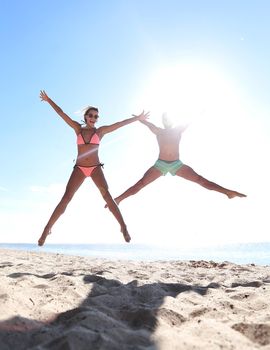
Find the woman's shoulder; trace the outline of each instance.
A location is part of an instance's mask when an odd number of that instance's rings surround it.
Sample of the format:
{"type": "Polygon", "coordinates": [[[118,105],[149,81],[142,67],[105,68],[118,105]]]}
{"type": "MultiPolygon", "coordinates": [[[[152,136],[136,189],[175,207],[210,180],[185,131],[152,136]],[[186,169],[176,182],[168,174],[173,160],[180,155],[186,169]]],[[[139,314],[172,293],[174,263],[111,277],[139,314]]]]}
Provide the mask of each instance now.
{"type": "Polygon", "coordinates": [[[99,135],[100,137],[102,135],[104,128],[104,126],[99,126],[101,127],[95,128],[95,133],[99,135]]]}
{"type": "Polygon", "coordinates": [[[78,124],[75,131],[77,135],[81,134],[81,133],[83,129],[82,125],[78,123],[78,124]]]}

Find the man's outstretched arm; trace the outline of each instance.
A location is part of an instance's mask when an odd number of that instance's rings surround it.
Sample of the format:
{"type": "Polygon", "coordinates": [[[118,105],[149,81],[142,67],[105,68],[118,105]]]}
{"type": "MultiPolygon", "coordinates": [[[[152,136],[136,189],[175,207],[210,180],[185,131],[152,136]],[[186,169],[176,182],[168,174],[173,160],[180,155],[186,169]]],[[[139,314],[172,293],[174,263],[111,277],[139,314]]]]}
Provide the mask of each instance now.
{"type": "Polygon", "coordinates": [[[146,120],[140,120],[141,123],[145,125],[155,134],[157,134],[160,130],[161,129],[152,123],[146,120]]]}

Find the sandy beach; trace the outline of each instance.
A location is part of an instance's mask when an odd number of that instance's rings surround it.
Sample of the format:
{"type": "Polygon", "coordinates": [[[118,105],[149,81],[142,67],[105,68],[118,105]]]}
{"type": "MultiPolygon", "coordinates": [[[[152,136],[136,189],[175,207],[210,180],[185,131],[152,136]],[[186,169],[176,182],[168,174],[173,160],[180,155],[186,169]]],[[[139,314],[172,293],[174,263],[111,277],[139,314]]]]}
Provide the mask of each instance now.
{"type": "Polygon", "coordinates": [[[228,262],[219,263],[203,261],[166,261],[144,262],[118,260],[114,261],[39,252],[29,252],[0,249],[0,273],[1,277],[0,294],[0,350],[40,349],[107,349],[111,350],[132,349],[158,349],[163,350],[184,349],[259,349],[270,350],[270,266],[240,265],[228,262]]]}

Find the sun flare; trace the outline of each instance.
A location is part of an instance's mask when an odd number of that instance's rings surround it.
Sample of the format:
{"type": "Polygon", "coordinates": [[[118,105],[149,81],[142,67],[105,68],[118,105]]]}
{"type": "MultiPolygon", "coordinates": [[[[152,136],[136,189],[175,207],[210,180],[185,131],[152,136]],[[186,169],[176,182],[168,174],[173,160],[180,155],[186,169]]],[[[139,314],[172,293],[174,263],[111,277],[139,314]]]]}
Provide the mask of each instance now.
{"type": "Polygon", "coordinates": [[[149,78],[139,98],[139,104],[143,106],[147,110],[151,110],[151,119],[160,118],[165,111],[169,117],[173,120],[174,124],[184,123],[184,124],[192,122],[206,116],[209,118],[214,115],[219,118],[228,114],[229,110],[237,110],[237,102],[234,83],[226,78],[224,74],[213,67],[201,64],[181,63],[162,67],[152,73],[149,78]]]}

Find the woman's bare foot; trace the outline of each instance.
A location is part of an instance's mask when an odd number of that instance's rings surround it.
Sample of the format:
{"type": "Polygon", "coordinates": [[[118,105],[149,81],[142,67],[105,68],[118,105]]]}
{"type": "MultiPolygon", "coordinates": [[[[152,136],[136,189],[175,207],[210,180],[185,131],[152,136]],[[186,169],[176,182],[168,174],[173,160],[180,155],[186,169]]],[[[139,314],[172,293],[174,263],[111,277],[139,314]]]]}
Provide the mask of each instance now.
{"type": "Polygon", "coordinates": [[[125,240],[128,244],[130,242],[131,238],[127,230],[126,226],[123,226],[121,229],[121,231],[123,234],[125,240]]]}
{"type": "Polygon", "coordinates": [[[227,195],[229,199],[236,197],[248,197],[244,194],[240,193],[236,191],[231,191],[231,190],[227,192],[226,195],[227,195]]]}
{"type": "Polygon", "coordinates": [[[48,235],[51,234],[50,228],[49,230],[44,230],[41,236],[38,241],[38,245],[40,246],[43,246],[48,235]]]}

